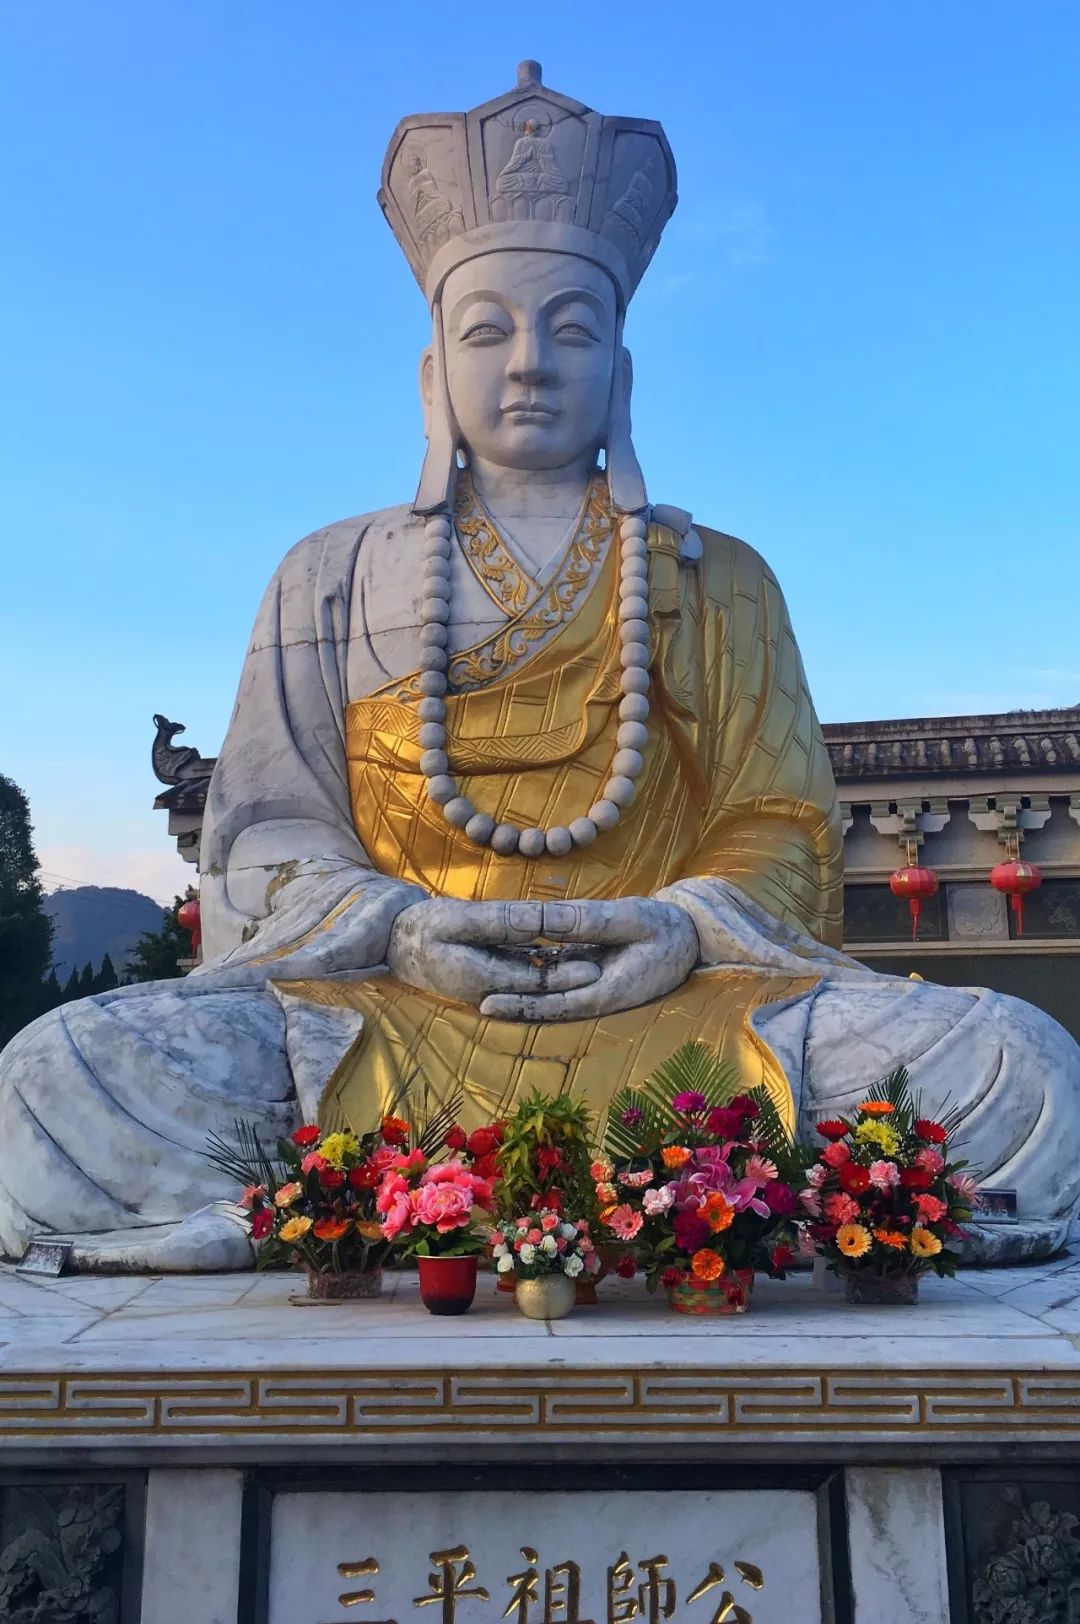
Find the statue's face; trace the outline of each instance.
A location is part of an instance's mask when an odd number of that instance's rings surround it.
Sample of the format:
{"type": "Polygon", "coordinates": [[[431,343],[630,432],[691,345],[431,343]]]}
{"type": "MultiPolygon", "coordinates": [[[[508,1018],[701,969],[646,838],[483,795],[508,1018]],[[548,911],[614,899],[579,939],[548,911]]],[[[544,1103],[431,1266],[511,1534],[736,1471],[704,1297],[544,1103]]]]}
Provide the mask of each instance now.
{"type": "Polygon", "coordinates": [[[604,444],[610,403],[617,323],[615,290],[607,274],[587,260],[552,252],[507,250],[478,257],[455,269],[447,278],[442,297],[447,374],[451,406],[464,441],[475,456],[501,466],[529,470],[561,468],[593,454],[604,444]]]}

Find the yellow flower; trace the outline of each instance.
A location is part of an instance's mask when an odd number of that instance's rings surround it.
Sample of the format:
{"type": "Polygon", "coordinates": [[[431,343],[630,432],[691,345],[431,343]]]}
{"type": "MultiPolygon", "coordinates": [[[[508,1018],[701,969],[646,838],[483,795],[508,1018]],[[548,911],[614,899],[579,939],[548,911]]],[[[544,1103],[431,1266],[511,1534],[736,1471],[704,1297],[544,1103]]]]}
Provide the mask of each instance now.
{"type": "Polygon", "coordinates": [[[690,1151],[684,1147],[678,1146],[666,1147],[662,1150],[662,1159],[666,1168],[681,1168],[690,1158],[690,1151]]]}
{"type": "Polygon", "coordinates": [[[359,1153],[359,1142],[355,1134],[348,1132],[340,1132],[325,1136],[319,1148],[320,1152],[330,1166],[339,1170],[343,1168],[347,1157],[356,1157],[359,1153]]]}
{"type": "Polygon", "coordinates": [[[942,1241],[929,1230],[921,1226],[916,1226],[912,1231],[910,1244],[912,1253],[919,1257],[930,1257],[942,1251],[942,1241]]]}
{"type": "Polygon", "coordinates": [[[836,1232],[835,1243],[845,1257],[859,1258],[871,1249],[872,1242],[870,1232],[861,1224],[850,1223],[841,1226],[836,1232]]]}
{"type": "Polygon", "coordinates": [[[894,1114],[895,1108],[891,1103],[884,1101],[864,1101],[858,1108],[860,1113],[869,1116],[886,1116],[894,1114]]]}
{"type": "Polygon", "coordinates": [[[289,1207],[303,1194],[304,1187],[299,1181],[293,1181],[280,1187],[275,1194],[274,1203],[280,1210],[289,1207]]]}
{"type": "Polygon", "coordinates": [[[312,1228],[313,1220],[309,1217],[298,1216],[289,1220],[284,1224],[279,1232],[280,1239],[287,1242],[297,1240],[312,1228]]]}
{"type": "Polygon", "coordinates": [[[895,1129],[888,1123],[871,1119],[860,1123],[856,1129],[853,1137],[857,1143],[877,1145],[886,1156],[895,1156],[900,1149],[900,1139],[895,1129]]]}

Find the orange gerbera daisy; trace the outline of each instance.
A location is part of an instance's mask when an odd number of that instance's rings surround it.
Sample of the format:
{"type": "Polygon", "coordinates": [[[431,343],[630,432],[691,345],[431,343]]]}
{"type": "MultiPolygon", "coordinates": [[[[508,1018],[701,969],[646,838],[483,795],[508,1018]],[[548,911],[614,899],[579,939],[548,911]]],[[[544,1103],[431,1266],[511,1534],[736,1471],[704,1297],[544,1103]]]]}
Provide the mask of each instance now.
{"type": "Polygon", "coordinates": [[[347,1233],[351,1226],[351,1221],[347,1219],[339,1219],[327,1218],[315,1222],[313,1228],[314,1236],[320,1240],[333,1242],[339,1240],[347,1233]]]}
{"type": "Polygon", "coordinates": [[[699,1210],[699,1215],[709,1226],[713,1233],[719,1233],[729,1228],[733,1221],[735,1209],[720,1192],[712,1192],[699,1210]]]}
{"type": "Polygon", "coordinates": [[[884,1246],[899,1250],[906,1250],[908,1243],[908,1238],[903,1232],[890,1230],[882,1228],[875,1228],[873,1232],[874,1239],[884,1246]]]}
{"type": "Polygon", "coordinates": [[[694,1276],[700,1280],[709,1281],[717,1279],[724,1271],[724,1264],[721,1258],[713,1251],[704,1248],[694,1253],[691,1262],[691,1269],[694,1276]]]}
{"type": "Polygon", "coordinates": [[[884,1117],[894,1114],[895,1108],[892,1104],[886,1101],[864,1101],[858,1108],[860,1113],[874,1117],[884,1117]]]}
{"type": "Polygon", "coordinates": [[[671,1168],[681,1168],[690,1158],[691,1152],[686,1148],[681,1146],[663,1147],[662,1154],[662,1159],[665,1166],[671,1168]]]}
{"type": "Polygon", "coordinates": [[[926,1257],[933,1256],[942,1251],[942,1241],[929,1230],[921,1226],[916,1226],[911,1233],[910,1244],[912,1253],[918,1257],[926,1257]]]}
{"type": "Polygon", "coordinates": [[[868,1229],[860,1224],[850,1223],[841,1226],[836,1233],[835,1241],[838,1248],[844,1256],[855,1258],[865,1255],[872,1245],[871,1235],[868,1229]]]}
{"type": "Polygon", "coordinates": [[[279,1238],[286,1242],[291,1242],[300,1238],[312,1228],[312,1218],[304,1216],[297,1216],[284,1223],[279,1232],[279,1238]]]}

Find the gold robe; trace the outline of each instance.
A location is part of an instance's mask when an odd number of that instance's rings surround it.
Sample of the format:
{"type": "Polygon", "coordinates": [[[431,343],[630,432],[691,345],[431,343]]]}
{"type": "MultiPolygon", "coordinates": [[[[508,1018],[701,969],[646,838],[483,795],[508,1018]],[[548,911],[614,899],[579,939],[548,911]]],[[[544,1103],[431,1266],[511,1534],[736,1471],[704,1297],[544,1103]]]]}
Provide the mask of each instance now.
{"type": "MultiPolygon", "coordinates": [[[[652,524],[648,534],[652,678],[650,736],[635,799],[613,830],[562,858],[501,857],[451,826],[427,796],[419,764],[418,674],[389,684],[346,709],[346,745],[355,829],[376,870],[441,895],[470,900],[551,900],[648,895],[689,876],[722,876],[776,917],[836,946],[841,935],[841,844],[834,783],[780,589],[758,554],[735,538],[701,529],[702,558],[685,563],[674,531],[652,524]]],[[[465,494],[457,526],[468,561],[508,618],[499,634],[452,657],[446,710],[450,771],[477,808],[521,827],[568,824],[599,798],[615,751],[619,721],[618,546],[601,479],[591,488],[578,529],[548,587],[531,582],[465,494]]],[[[766,1083],[790,1119],[793,1099],[781,1069],[748,1020],[756,1007],[812,989],[816,979],[706,968],[662,1001],[597,1019],[539,1026],[486,1019],[473,1007],[436,998],[383,976],[359,984],[297,983],[290,989],[320,1003],[347,1003],[365,1014],[364,1034],[326,1087],[323,1121],[363,1129],[403,1080],[421,1075],[438,1095],[463,1087],[466,1125],[505,1112],[519,1091],[573,1089],[601,1111],[619,1086],[643,1079],[682,1042],[695,1037],[718,1047],[738,1065],[744,1086],[766,1083]]]]}

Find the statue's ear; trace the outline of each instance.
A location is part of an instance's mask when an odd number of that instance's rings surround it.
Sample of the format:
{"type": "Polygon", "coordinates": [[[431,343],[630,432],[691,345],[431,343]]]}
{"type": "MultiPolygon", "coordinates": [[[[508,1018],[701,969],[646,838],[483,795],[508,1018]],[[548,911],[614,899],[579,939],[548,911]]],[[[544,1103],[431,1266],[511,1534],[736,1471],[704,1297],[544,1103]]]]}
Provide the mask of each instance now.
{"type": "Polygon", "coordinates": [[[423,350],[420,361],[418,381],[423,410],[423,426],[425,438],[431,439],[431,417],[436,391],[436,367],[433,347],[429,345],[423,350]]]}
{"type": "Polygon", "coordinates": [[[631,354],[620,342],[616,354],[616,364],[613,369],[611,401],[606,452],[606,470],[610,497],[616,511],[627,513],[642,512],[648,503],[643,478],[631,440],[630,412],[633,372],[631,354]]]}

